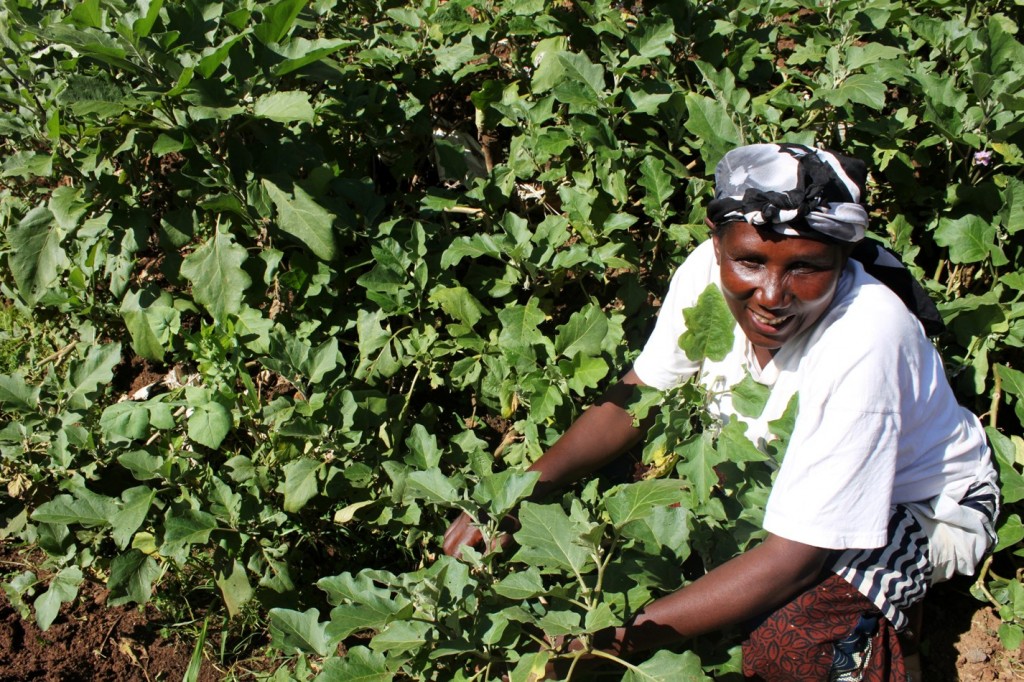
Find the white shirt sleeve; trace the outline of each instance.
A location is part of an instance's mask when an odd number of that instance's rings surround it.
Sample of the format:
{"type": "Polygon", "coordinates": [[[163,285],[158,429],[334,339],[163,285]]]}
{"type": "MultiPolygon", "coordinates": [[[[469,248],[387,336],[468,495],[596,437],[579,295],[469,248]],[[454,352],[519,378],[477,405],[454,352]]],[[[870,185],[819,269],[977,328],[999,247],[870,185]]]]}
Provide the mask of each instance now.
{"type": "Polygon", "coordinates": [[[698,297],[711,282],[718,284],[718,274],[712,241],[708,239],[694,250],[674,273],[667,293],[664,299],[653,331],[633,366],[634,371],[644,384],[663,390],[679,385],[694,374],[699,367],[698,363],[689,360],[678,344],[679,337],[686,329],[682,311],[695,305],[698,297]]]}

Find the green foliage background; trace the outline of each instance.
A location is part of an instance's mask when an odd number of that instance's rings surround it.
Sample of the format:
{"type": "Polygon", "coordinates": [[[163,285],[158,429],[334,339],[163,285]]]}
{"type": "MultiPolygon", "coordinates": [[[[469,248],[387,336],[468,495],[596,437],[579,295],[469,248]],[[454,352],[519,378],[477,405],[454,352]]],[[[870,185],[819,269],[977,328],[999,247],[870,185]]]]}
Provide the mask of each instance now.
{"type": "MultiPolygon", "coordinates": [[[[645,462],[676,475],[600,491],[592,484],[550,504],[522,506],[550,535],[519,537],[518,555],[436,559],[441,531],[457,509],[498,519],[528,495],[534,481],[519,473],[632,358],[649,329],[671,271],[706,234],[702,223],[714,163],[735,144],[785,140],[834,147],[869,162],[873,236],[895,249],[937,300],[949,330],[937,339],[961,400],[986,422],[1004,483],[999,547],[976,584],[977,595],[1001,607],[1003,643],[1020,646],[1024,613],[1022,584],[1024,249],[1024,48],[1018,39],[1022,8],[1013,2],[837,1],[810,10],[795,2],[638,1],[633,5],[565,0],[120,2],[3,0],[0,4],[0,262],[0,536],[44,550],[47,566],[8,577],[3,588],[23,613],[47,627],[85,579],[107,581],[113,603],[182,600],[238,631],[269,626],[279,650],[314,657],[295,674],[331,679],[525,679],[553,655],[538,644],[546,636],[584,634],[621,620],[652,596],[675,588],[754,541],[771,471],[738,433],[702,431],[699,415],[674,423],[664,417],[701,399],[685,391],[670,398],[645,462]]],[[[724,636],[624,667],[627,679],[658,679],[682,669],[695,679],[736,670],[735,642],[724,636]]]]}

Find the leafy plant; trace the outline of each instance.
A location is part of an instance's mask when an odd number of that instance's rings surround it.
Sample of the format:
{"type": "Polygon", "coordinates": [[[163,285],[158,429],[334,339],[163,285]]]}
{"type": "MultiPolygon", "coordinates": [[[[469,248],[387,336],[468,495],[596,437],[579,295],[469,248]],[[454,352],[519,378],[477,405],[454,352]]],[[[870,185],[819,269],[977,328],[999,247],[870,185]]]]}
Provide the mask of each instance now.
{"type": "MultiPolygon", "coordinates": [[[[360,0],[350,3],[293,0],[4,2],[0,2],[0,295],[0,537],[44,550],[46,563],[3,584],[13,603],[45,626],[85,580],[106,581],[114,603],[142,603],[183,583],[180,608],[241,629],[269,626],[281,651],[306,653],[294,676],[498,674],[524,679],[551,656],[543,635],[589,633],[754,541],[771,468],[731,423],[718,432],[699,417],[703,396],[691,386],[669,396],[641,395],[635,409],[693,416],[658,420],[643,457],[653,478],[622,487],[590,488],[520,510],[567,529],[558,539],[521,534],[516,555],[472,554],[466,563],[435,557],[447,512],[465,508],[488,528],[529,494],[531,480],[520,473],[634,357],[673,269],[706,234],[703,218],[714,163],[738,143],[779,140],[834,146],[868,161],[875,237],[893,248],[937,299],[948,330],[936,339],[961,400],[983,418],[999,463],[1003,494],[999,549],[979,576],[978,595],[999,605],[1008,647],[1020,638],[1022,432],[1022,201],[1020,11],[1008,3],[833,2],[814,8],[791,2],[611,2],[544,0],[360,0]]],[[[626,676],[656,680],[669,665],[716,676],[736,666],[728,637],[629,664],[626,676]]]]}

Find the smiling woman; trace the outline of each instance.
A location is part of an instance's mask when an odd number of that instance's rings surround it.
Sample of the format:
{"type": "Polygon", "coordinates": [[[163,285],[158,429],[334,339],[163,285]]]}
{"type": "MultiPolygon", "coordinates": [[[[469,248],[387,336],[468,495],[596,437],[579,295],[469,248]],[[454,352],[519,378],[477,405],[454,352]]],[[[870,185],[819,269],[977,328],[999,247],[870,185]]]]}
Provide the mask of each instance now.
{"type": "Polygon", "coordinates": [[[815,323],[830,305],[848,257],[848,248],[842,245],[806,237],[789,237],[757,228],[746,222],[735,222],[717,228],[713,237],[716,262],[720,268],[722,293],[742,332],[750,342],[762,367],[783,344],[815,323]]]}
{"type": "MultiPolygon", "coordinates": [[[[635,385],[667,389],[694,378],[708,389],[710,411],[723,422],[742,420],[747,437],[764,450],[775,437],[769,426],[797,402],[796,422],[774,482],[763,521],[766,540],[677,591],[651,602],[624,624],[571,643],[570,651],[606,650],[618,655],[670,645],[681,639],[741,623],[751,630],[743,649],[745,675],[760,680],[861,680],[902,682],[916,677],[899,640],[930,584],[958,573],[970,573],[993,542],[998,493],[988,448],[978,418],[958,405],[922,322],[902,299],[851,257],[868,224],[862,200],[866,175],[864,164],[828,151],[796,145],[764,144],[738,148],[726,154],[716,169],[716,197],[707,208],[713,237],[692,252],[673,277],[654,330],[630,371],[595,405],[586,411],[530,469],[540,474],[535,497],[553,491],[609,463],[645,435],[625,407],[635,385]],[[709,285],[721,290],[738,328],[732,349],[720,360],[692,360],[678,342],[687,329],[683,310],[692,307],[709,285]],[[761,416],[745,417],[732,408],[730,387],[750,378],[771,390],[761,416]]],[[[443,546],[450,555],[481,542],[480,533],[465,514],[450,526],[443,546]]]]}

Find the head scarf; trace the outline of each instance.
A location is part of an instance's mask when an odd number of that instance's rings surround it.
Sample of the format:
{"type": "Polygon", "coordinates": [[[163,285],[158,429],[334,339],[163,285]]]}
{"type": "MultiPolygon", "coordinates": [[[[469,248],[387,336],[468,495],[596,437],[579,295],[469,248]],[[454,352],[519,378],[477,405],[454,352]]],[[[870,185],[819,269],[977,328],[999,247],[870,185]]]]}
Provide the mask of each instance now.
{"type": "Polygon", "coordinates": [[[715,173],[716,193],[707,210],[709,219],[716,224],[744,221],[756,226],[769,226],[779,233],[795,236],[816,236],[842,242],[856,242],[863,239],[868,222],[867,212],[862,203],[867,172],[863,161],[825,150],[794,144],[755,144],[737,148],[728,152],[717,165],[715,173]]]}

